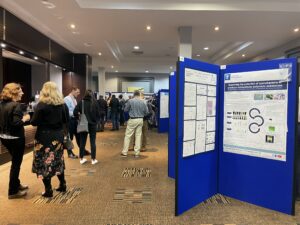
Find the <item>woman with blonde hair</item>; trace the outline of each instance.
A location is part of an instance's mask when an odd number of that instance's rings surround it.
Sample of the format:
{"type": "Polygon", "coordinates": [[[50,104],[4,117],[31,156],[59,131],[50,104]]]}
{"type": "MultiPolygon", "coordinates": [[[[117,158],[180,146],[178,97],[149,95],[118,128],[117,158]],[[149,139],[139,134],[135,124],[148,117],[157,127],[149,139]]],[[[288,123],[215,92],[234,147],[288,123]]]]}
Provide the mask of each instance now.
{"type": "Polygon", "coordinates": [[[37,126],[37,131],[35,137],[34,157],[32,171],[37,174],[37,177],[43,181],[45,187],[45,191],[41,196],[48,197],[53,197],[53,192],[51,184],[51,178],[56,175],[60,182],[59,187],[55,190],[61,192],[66,192],[66,183],[64,174],[65,166],[63,154],[63,145],[64,133],[63,128],[64,124],[68,123],[69,117],[68,109],[64,102],[62,95],[54,82],[46,82],[43,87],[40,93],[39,103],[37,105],[31,121],[32,125],[37,126]]]}
{"type": "Polygon", "coordinates": [[[28,114],[23,116],[23,113],[19,102],[24,94],[21,88],[20,84],[14,83],[9,83],[4,86],[0,96],[1,100],[0,107],[0,136],[1,142],[8,150],[12,158],[12,162],[10,172],[10,176],[8,196],[9,199],[20,198],[27,194],[26,189],[28,189],[28,185],[21,185],[19,178],[20,169],[23,158],[25,146],[24,123],[30,120],[30,116],[28,114]]]}

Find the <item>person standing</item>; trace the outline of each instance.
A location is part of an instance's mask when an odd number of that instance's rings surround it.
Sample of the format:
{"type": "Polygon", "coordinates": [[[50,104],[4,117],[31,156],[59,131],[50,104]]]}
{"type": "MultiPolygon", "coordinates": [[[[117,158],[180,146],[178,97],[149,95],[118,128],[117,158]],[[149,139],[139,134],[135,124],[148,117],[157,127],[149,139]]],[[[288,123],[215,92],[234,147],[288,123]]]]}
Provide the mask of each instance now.
{"type": "Polygon", "coordinates": [[[121,155],[123,157],[127,157],[128,151],[129,146],[132,135],[135,133],[135,144],[134,149],[135,153],[135,157],[139,157],[141,146],[141,137],[143,122],[143,118],[148,114],[148,110],[146,105],[143,100],[140,99],[140,92],[138,91],[134,91],[134,98],[129,100],[126,105],[124,111],[128,111],[130,119],[128,121],[126,130],[125,134],[124,143],[123,149],[121,155]]]}
{"type": "Polygon", "coordinates": [[[63,152],[63,147],[64,133],[63,126],[68,123],[69,117],[68,108],[63,99],[62,95],[54,82],[46,82],[43,87],[40,93],[40,99],[32,118],[31,123],[33,126],[37,126],[37,129],[35,137],[34,153],[34,157],[32,169],[32,172],[37,174],[37,177],[43,181],[45,188],[45,192],[41,194],[44,197],[53,197],[53,192],[51,184],[51,178],[56,175],[60,181],[59,186],[56,190],[60,192],[66,192],[66,183],[64,174],[65,166],[63,152]]]}
{"type": "Polygon", "coordinates": [[[29,114],[23,115],[20,103],[17,102],[21,100],[24,93],[23,92],[20,85],[16,83],[7,83],[4,87],[1,93],[0,114],[0,123],[1,131],[0,138],[2,143],[7,149],[12,158],[10,173],[8,196],[9,199],[21,198],[27,194],[26,189],[28,189],[28,185],[22,185],[19,179],[19,175],[24,153],[25,147],[25,140],[24,123],[30,120],[29,114]]]}
{"type": "Polygon", "coordinates": [[[78,120],[82,111],[83,107],[82,107],[84,104],[84,113],[88,121],[88,132],[81,132],[80,135],[80,163],[83,164],[87,162],[87,159],[84,158],[84,154],[87,137],[88,133],[89,134],[90,140],[92,164],[93,165],[98,163],[98,161],[96,158],[96,132],[97,124],[99,120],[100,116],[98,103],[94,97],[93,93],[91,90],[87,90],[85,93],[83,100],[78,103],[74,110],[74,115],[78,120]]]}
{"type": "Polygon", "coordinates": [[[107,102],[104,100],[102,95],[100,95],[98,101],[99,110],[100,114],[100,122],[99,120],[100,126],[100,132],[103,132],[104,131],[105,117],[107,109],[107,102]]]}
{"type": "Polygon", "coordinates": [[[119,101],[114,94],[113,96],[112,94],[112,97],[110,101],[109,105],[111,109],[111,116],[112,124],[113,126],[111,131],[119,130],[119,108],[120,106],[119,101]]]}
{"type": "Polygon", "coordinates": [[[119,111],[120,118],[120,126],[124,126],[125,122],[124,110],[125,106],[125,101],[122,94],[121,93],[118,97],[119,99],[120,108],[119,106],[120,112],[119,111]]]}
{"type": "Polygon", "coordinates": [[[143,100],[147,107],[148,111],[147,115],[144,116],[143,121],[142,134],[141,151],[142,152],[147,150],[146,147],[147,143],[148,129],[148,121],[151,117],[151,111],[152,111],[150,103],[148,103],[145,99],[144,94],[145,93],[141,92],[141,100],[143,100]]]}
{"type": "MultiPolygon", "coordinates": [[[[70,139],[73,140],[74,135],[78,146],[80,146],[80,137],[78,133],[77,132],[77,125],[78,123],[76,118],[74,117],[73,112],[77,104],[77,102],[76,98],[79,96],[80,92],[79,88],[76,87],[72,87],[72,91],[69,94],[69,95],[64,98],[64,101],[68,108],[70,118],[69,125],[69,131],[70,139]]],[[[69,158],[73,158],[74,159],[79,157],[73,153],[72,149],[67,149],[68,155],[69,158]]]]}

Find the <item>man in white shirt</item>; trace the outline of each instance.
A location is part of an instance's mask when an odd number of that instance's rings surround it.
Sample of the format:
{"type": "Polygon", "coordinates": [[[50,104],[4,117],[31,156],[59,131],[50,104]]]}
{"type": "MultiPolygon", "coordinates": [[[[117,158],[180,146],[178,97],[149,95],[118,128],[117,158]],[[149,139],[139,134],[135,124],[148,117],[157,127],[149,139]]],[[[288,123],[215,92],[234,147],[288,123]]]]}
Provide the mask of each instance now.
{"type": "MultiPolygon", "coordinates": [[[[64,101],[68,107],[69,111],[70,118],[69,123],[69,131],[70,139],[73,140],[73,136],[75,136],[76,142],[79,147],[80,145],[80,138],[78,133],[77,132],[77,126],[78,122],[77,121],[74,117],[73,112],[77,104],[77,100],[76,99],[80,93],[80,92],[79,88],[75,87],[72,87],[72,90],[70,94],[64,98],[64,101]]],[[[79,157],[73,153],[72,149],[67,149],[69,158],[72,158],[75,159],[79,157]]]]}

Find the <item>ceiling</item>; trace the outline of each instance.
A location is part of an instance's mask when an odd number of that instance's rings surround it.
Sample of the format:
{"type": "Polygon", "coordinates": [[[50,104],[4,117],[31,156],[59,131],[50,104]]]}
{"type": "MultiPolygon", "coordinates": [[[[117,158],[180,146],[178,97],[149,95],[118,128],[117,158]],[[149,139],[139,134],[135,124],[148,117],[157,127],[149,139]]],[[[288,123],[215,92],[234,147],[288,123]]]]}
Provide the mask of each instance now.
{"type": "Polygon", "coordinates": [[[143,72],[147,70],[152,73],[167,73],[174,69],[178,54],[178,26],[192,26],[192,46],[193,58],[214,63],[223,64],[237,63],[249,60],[271,49],[300,38],[300,31],[296,33],[293,29],[300,26],[300,0],[253,0],[249,1],[235,0],[133,0],[129,1],[121,0],[25,0],[0,0],[2,6],[35,28],[75,53],[87,53],[93,57],[93,70],[103,67],[110,72],[143,72]],[[135,44],[140,47],[141,54],[133,54],[135,44]],[[146,25],[151,25],[151,31],[146,30],[146,25]],[[76,29],[70,28],[70,24],[76,24],[76,29]],[[216,32],[213,27],[219,26],[220,30],[216,32]],[[202,50],[208,46],[209,50],[202,50]],[[103,54],[99,57],[98,52],[103,54]]]}

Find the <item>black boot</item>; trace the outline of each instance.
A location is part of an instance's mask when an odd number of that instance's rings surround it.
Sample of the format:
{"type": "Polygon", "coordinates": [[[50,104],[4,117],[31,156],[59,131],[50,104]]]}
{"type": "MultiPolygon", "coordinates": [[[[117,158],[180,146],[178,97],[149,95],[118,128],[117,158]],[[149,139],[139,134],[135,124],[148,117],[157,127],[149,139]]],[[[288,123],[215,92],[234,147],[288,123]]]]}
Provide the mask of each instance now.
{"type": "Polygon", "coordinates": [[[44,178],[43,181],[45,188],[45,192],[42,193],[42,196],[45,197],[49,198],[53,197],[53,192],[51,184],[51,178],[44,178]]]}
{"type": "Polygon", "coordinates": [[[66,192],[67,186],[66,188],[66,183],[64,173],[60,175],[57,175],[58,178],[60,182],[59,186],[56,190],[56,191],[61,192],[66,192]]]}

